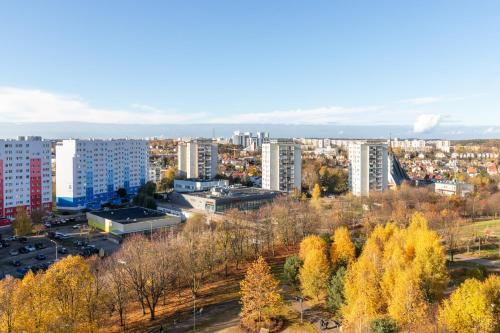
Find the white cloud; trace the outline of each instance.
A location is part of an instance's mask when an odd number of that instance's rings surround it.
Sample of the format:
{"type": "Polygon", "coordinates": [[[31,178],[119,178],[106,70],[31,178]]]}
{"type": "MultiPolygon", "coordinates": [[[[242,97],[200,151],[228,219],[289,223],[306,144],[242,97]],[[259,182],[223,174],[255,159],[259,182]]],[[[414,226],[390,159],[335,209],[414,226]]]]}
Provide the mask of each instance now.
{"type": "Polygon", "coordinates": [[[500,132],[500,129],[498,129],[494,127],[490,127],[484,130],[486,131],[483,132],[488,133],[493,133],[500,132]]]}
{"type": "Polygon", "coordinates": [[[423,133],[428,132],[437,126],[438,126],[441,120],[441,116],[440,115],[432,114],[421,114],[423,115],[419,115],[414,123],[413,128],[414,133],[423,133]]]}
{"type": "Polygon", "coordinates": [[[0,122],[58,122],[69,121],[99,123],[136,124],[173,123],[189,122],[207,116],[203,113],[189,114],[183,114],[170,110],[163,110],[145,105],[133,105],[128,109],[113,109],[95,108],[77,96],[63,95],[40,90],[15,88],[11,87],[0,87],[0,122]]]}
{"type": "Polygon", "coordinates": [[[421,97],[403,100],[402,103],[406,103],[414,105],[424,105],[431,104],[439,102],[444,101],[446,98],[442,96],[431,96],[427,97],[421,97]]]}
{"type": "Polygon", "coordinates": [[[304,109],[286,110],[244,114],[236,114],[231,116],[221,117],[216,117],[209,122],[214,123],[254,123],[277,124],[289,124],[293,125],[302,124],[330,124],[335,123],[344,124],[365,123],[370,121],[370,118],[374,119],[377,115],[374,111],[378,111],[382,112],[382,107],[377,106],[357,107],[350,107],[329,106],[327,107],[321,107],[310,109],[304,109]]]}

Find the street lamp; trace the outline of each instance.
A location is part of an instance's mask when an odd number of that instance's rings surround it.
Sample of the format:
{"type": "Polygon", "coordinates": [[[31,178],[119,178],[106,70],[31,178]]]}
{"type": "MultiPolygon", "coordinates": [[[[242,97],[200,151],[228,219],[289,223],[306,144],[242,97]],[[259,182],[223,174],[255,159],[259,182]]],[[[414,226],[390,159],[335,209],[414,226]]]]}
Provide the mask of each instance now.
{"type": "Polygon", "coordinates": [[[55,241],[51,239],[48,240],[55,244],[55,259],[57,262],[58,258],[58,243],[55,241]]]}

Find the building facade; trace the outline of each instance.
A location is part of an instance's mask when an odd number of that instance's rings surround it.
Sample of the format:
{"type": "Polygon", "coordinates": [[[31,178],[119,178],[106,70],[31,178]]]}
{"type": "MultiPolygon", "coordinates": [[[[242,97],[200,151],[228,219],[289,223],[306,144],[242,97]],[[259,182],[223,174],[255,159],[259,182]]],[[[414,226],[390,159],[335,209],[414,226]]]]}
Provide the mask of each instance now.
{"type": "Polygon", "coordinates": [[[212,179],[217,175],[218,169],[218,145],[211,139],[195,139],[193,140],[179,142],[178,147],[178,170],[181,177],[197,179],[212,179]]]}
{"type": "Polygon", "coordinates": [[[140,187],[145,184],[148,176],[148,145],[146,140],[115,139],[109,140],[100,140],[92,139],[88,140],[70,139],[58,143],[56,147],[56,204],[59,209],[68,210],[79,210],[87,208],[96,208],[117,198],[117,189],[124,188],[129,196],[135,195],[140,187]]]}
{"type": "Polygon", "coordinates": [[[354,195],[361,196],[368,196],[370,191],[383,191],[387,189],[388,185],[388,149],[386,144],[357,143],[349,145],[348,149],[349,167],[349,186],[350,190],[354,195]]]}
{"type": "Polygon", "coordinates": [[[301,150],[300,145],[289,139],[272,139],[262,144],[262,188],[269,190],[287,192],[291,192],[295,189],[301,187],[301,150]]]}
{"type": "Polygon", "coordinates": [[[12,220],[16,216],[17,207],[22,206],[26,208],[28,212],[35,210],[43,210],[50,211],[52,208],[52,186],[51,163],[51,145],[50,141],[41,140],[41,137],[20,137],[16,140],[0,140],[0,217],[4,217],[12,220]]]}
{"type": "Polygon", "coordinates": [[[436,182],[434,185],[435,192],[443,195],[450,196],[454,195],[464,197],[474,192],[474,185],[462,182],[454,182],[451,181],[447,182],[436,182]]]}

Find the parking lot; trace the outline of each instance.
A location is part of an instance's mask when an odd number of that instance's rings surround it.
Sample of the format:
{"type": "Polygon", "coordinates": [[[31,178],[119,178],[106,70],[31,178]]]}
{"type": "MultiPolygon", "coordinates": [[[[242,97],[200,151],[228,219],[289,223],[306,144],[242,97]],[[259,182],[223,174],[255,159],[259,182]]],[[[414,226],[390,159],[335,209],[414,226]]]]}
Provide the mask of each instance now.
{"type": "Polygon", "coordinates": [[[119,245],[109,240],[106,234],[93,230],[88,230],[86,218],[84,214],[68,216],[53,216],[45,220],[45,229],[40,235],[36,235],[24,237],[13,237],[13,232],[10,226],[1,228],[0,231],[2,246],[0,249],[0,279],[7,275],[11,275],[17,277],[23,277],[30,269],[34,272],[47,269],[55,260],[70,255],[80,255],[87,257],[94,254],[101,255],[108,255],[118,249],[119,245]]]}

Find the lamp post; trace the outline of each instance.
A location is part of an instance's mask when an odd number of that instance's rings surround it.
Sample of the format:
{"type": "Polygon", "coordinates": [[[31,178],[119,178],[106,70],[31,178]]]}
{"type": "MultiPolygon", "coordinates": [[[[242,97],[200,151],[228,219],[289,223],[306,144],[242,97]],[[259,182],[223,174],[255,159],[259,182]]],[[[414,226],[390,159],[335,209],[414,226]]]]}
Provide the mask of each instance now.
{"type": "Polygon", "coordinates": [[[57,262],[58,258],[58,246],[57,242],[51,239],[49,239],[51,242],[55,244],[55,259],[57,262]]]}

